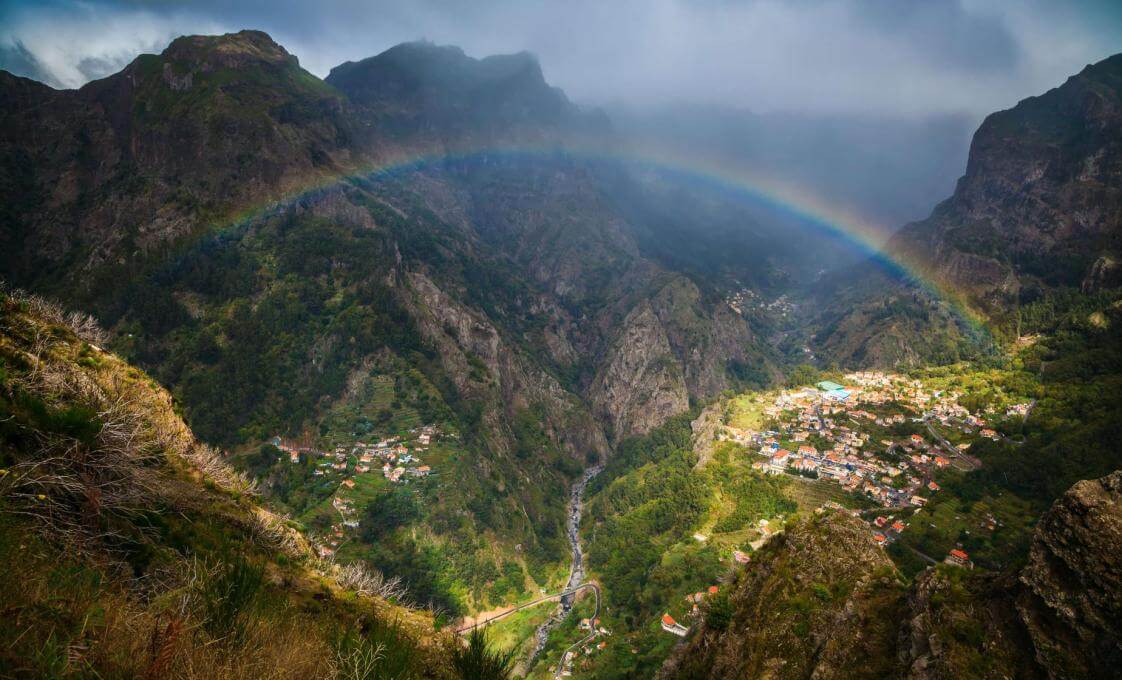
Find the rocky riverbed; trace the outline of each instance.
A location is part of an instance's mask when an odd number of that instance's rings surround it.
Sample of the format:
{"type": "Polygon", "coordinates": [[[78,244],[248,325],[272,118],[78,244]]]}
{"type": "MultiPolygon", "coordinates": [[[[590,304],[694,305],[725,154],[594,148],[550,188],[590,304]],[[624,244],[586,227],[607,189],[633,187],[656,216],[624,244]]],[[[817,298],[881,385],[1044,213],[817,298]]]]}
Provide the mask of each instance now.
{"type": "MultiPolygon", "coordinates": [[[[571,564],[570,575],[564,590],[571,590],[582,584],[585,576],[583,551],[581,546],[579,533],[583,504],[583,496],[589,481],[603,470],[602,464],[586,469],[582,477],[572,486],[568,511],[567,534],[571,549],[571,564]]],[[[535,634],[535,645],[527,661],[527,666],[531,665],[544,648],[550,632],[570,612],[574,599],[573,595],[563,596],[560,603],[549,619],[538,628],[535,634]]]]}

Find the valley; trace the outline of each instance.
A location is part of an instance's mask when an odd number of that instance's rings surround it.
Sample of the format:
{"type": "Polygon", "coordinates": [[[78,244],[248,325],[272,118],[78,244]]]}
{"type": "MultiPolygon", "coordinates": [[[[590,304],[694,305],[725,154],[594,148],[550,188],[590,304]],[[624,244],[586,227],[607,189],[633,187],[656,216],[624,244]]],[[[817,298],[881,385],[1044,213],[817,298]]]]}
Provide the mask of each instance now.
{"type": "MultiPolygon", "coordinates": [[[[175,38],[158,54],[140,54],[118,71],[65,91],[0,69],[0,563],[19,577],[3,585],[13,621],[0,626],[0,675],[14,677],[400,678],[406,680],[775,678],[1103,678],[1122,661],[1122,54],[1098,60],[1056,87],[987,116],[973,137],[963,176],[927,218],[890,231],[870,224],[846,204],[689,154],[690,139],[723,147],[716,130],[679,130],[677,156],[655,153],[653,139],[682,121],[717,119],[688,110],[629,129],[547,81],[538,59],[527,52],[478,57],[424,40],[397,45],[314,73],[269,34],[256,30],[175,38]]],[[[863,129],[862,172],[882,173],[872,196],[909,183],[898,147],[880,159],[869,123],[838,123],[804,139],[728,139],[728,150],[782,160],[863,129]]],[[[823,119],[773,115],[729,122],[721,135],[739,130],[809,131],[823,119]]],[[[825,194],[843,195],[878,179],[813,175],[825,194]]],[[[884,134],[923,137],[923,125],[886,120],[884,134]]],[[[798,175],[790,158],[774,175],[798,175]]],[[[909,196],[927,196],[928,186],[909,187],[909,196]]]]}

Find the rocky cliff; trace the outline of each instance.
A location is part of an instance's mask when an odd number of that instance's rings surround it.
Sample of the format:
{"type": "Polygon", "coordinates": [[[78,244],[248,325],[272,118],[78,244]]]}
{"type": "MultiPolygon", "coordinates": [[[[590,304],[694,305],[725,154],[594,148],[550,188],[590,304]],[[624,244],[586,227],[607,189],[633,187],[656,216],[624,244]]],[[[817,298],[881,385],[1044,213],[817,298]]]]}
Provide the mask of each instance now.
{"type": "Polygon", "coordinates": [[[1036,660],[1051,677],[1107,677],[1122,667],[1122,472],[1116,472],[1104,478],[1079,482],[1053,506],[1040,522],[1034,536],[1028,564],[1020,573],[1015,607],[1031,638],[1036,660]]]}
{"type": "Polygon", "coordinates": [[[797,522],[753,556],[753,561],[733,578],[726,615],[722,606],[711,605],[704,624],[669,658],[660,678],[815,677],[898,677],[919,680],[953,677],[1018,678],[1113,678],[1122,658],[1122,550],[1122,470],[1103,478],[1076,483],[1041,519],[1034,533],[1027,565],[1013,573],[991,573],[941,565],[924,571],[906,590],[885,554],[872,544],[868,525],[840,512],[797,522]]]}
{"type": "Polygon", "coordinates": [[[735,575],[731,583],[721,586],[729,589],[728,603],[710,603],[704,624],[674,653],[660,673],[660,678],[813,678],[886,677],[895,668],[896,621],[890,614],[902,601],[903,588],[896,578],[891,561],[874,543],[866,525],[844,512],[795,521],[754,555],[752,564],[735,575]],[[728,607],[732,615],[720,611],[728,607]]]}
{"type": "Polygon", "coordinates": [[[965,346],[987,341],[955,328],[963,318],[977,315],[999,341],[1018,335],[1018,309],[1056,289],[1081,289],[1088,292],[1117,286],[1120,280],[1116,263],[1122,243],[1122,53],[1089,66],[1057,88],[987,117],[974,135],[966,170],[953,195],[936,208],[928,219],[904,226],[889,242],[885,251],[896,264],[884,269],[866,265],[816,290],[816,303],[823,311],[817,322],[818,338],[833,361],[870,364],[906,364],[932,360],[956,360],[965,346]],[[918,323],[887,311],[905,299],[918,323]]]}
{"type": "Polygon", "coordinates": [[[962,292],[984,312],[999,316],[1019,301],[1022,289],[1044,286],[1077,286],[1092,277],[1098,261],[1116,255],[1122,240],[1122,54],[1089,66],[1056,89],[1020,102],[1015,108],[989,115],[974,136],[967,167],[952,198],[937,208],[930,219],[905,227],[890,244],[891,251],[922,264],[930,275],[962,292]]]}

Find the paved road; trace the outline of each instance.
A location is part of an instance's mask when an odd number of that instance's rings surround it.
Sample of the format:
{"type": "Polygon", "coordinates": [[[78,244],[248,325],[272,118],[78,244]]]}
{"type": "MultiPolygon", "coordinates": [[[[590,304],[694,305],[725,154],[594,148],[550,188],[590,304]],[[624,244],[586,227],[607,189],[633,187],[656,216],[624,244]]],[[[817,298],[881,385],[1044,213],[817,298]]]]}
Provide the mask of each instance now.
{"type": "Polygon", "coordinates": [[[594,591],[596,598],[596,604],[594,617],[599,614],[600,600],[600,593],[599,586],[594,583],[585,583],[574,588],[561,591],[557,593],[546,595],[493,616],[455,630],[457,634],[467,633],[476,628],[482,627],[522,610],[550,601],[559,600],[563,598],[572,596],[581,590],[590,589],[594,591]]]}
{"type": "Polygon", "coordinates": [[[934,438],[942,445],[950,460],[952,465],[961,471],[968,472],[976,469],[980,467],[980,461],[959,451],[956,447],[939,432],[935,428],[930,420],[930,416],[924,413],[924,423],[930,435],[934,438]]]}

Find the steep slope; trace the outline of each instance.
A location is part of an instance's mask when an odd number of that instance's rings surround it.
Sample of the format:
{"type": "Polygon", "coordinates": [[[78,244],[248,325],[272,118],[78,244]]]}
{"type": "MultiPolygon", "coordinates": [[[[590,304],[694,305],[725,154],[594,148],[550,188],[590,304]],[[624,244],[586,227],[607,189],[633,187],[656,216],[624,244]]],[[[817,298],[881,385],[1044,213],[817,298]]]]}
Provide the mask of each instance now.
{"type": "Polygon", "coordinates": [[[141,55],[122,72],[72,91],[56,91],[3,72],[4,104],[0,116],[3,153],[0,174],[6,205],[0,230],[5,273],[44,288],[76,285],[83,291],[108,269],[115,276],[188,235],[245,203],[277,196],[314,176],[329,176],[354,161],[341,96],[299,66],[295,58],[261,32],[247,31],[224,36],[179,38],[160,55],[141,55]]]}
{"type": "Polygon", "coordinates": [[[711,604],[705,623],[667,662],[660,677],[897,677],[916,678],[971,677],[1002,678],[1014,677],[1083,678],[1112,676],[1122,655],[1122,632],[1118,627],[1122,580],[1117,558],[1122,530],[1122,471],[1103,478],[1076,483],[1043,517],[1035,530],[1028,564],[1016,573],[990,573],[940,565],[923,572],[905,594],[887,557],[872,544],[867,526],[839,512],[800,522],[769,542],[736,577],[729,611],[711,604]]]}
{"type": "Polygon", "coordinates": [[[930,219],[905,227],[889,246],[892,251],[923,264],[933,277],[961,292],[986,314],[1002,319],[1016,303],[1040,287],[1118,285],[1111,263],[1117,258],[1122,236],[1122,53],[1087,67],[1055,90],[1024,100],[1012,109],[989,115],[975,134],[967,167],[952,198],[937,208],[930,219]]]}
{"type": "Polygon", "coordinates": [[[314,460],[294,466],[263,444],[279,436],[320,452],[400,435],[425,424],[449,434],[435,473],[406,525],[388,529],[353,556],[402,575],[419,597],[450,609],[481,608],[548,583],[565,557],[564,489],[587,462],[605,458],[623,437],[648,431],[670,415],[733,384],[730,366],[765,363],[756,335],[703,277],[684,275],[644,256],[635,242],[638,230],[604,191],[602,179],[589,165],[563,152],[519,155],[479,149],[604,132],[603,119],[580,111],[546,83],[535,60],[527,55],[472,60],[456,49],[413,43],[335,70],[326,84],[300,69],[294,58],[260,32],[178,39],[160,55],[143,55],[121,73],[68,93],[5,76],[3,196],[4,277],[39,291],[52,291],[107,323],[112,347],[168,385],[200,438],[239,450],[237,461],[260,478],[269,497],[323,534],[338,517],[331,503],[341,479],[327,479],[314,460]],[[645,325],[665,341],[649,352],[626,340],[642,310],[645,325]],[[357,167],[379,167],[390,156],[434,159],[385,172],[353,174],[357,167]]]}
{"type": "MultiPolygon", "coordinates": [[[[950,302],[976,312],[1000,343],[1021,334],[1022,308],[1062,290],[1081,290],[1088,293],[1119,286],[1117,261],[1122,231],[1122,61],[1120,54],[1089,66],[1057,88],[987,117],[974,136],[966,171],[951,198],[939,205],[928,219],[905,226],[889,242],[886,252],[913,276],[933,283],[950,302]]],[[[946,306],[900,281],[899,274],[864,266],[817,292],[815,302],[825,310],[816,323],[817,337],[829,358],[842,362],[868,364],[909,364],[972,354],[987,338],[973,338],[946,306]],[[903,308],[920,322],[902,326],[895,311],[903,308]]]]}
{"type": "Polygon", "coordinates": [[[1122,661],[1122,565],[1117,561],[1122,549],[1122,472],[1116,472],[1104,478],[1079,482],[1042,518],[1034,537],[1028,564],[1020,574],[1016,608],[1029,633],[1036,652],[1036,659],[1052,677],[1106,676],[1117,669],[1122,661]]]}
{"type": "Polygon", "coordinates": [[[96,346],[102,333],[88,316],[65,313],[39,298],[6,290],[0,294],[0,559],[4,572],[5,625],[0,626],[0,673],[13,677],[71,676],[158,677],[335,677],[360,668],[397,677],[454,678],[452,638],[435,631],[432,617],[385,601],[401,590],[377,575],[320,562],[290,524],[262,507],[248,482],[232,471],[217,452],[197,442],[176,413],[171,397],[143,373],[96,346]]]}
{"type": "Polygon", "coordinates": [[[891,561],[873,542],[871,534],[860,520],[840,511],[792,523],[754,556],[753,564],[735,576],[727,602],[710,603],[703,628],[672,656],[659,674],[664,678],[741,678],[745,677],[808,678],[886,677],[895,666],[896,622],[891,613],[901,602],[903,589],[895,577],[891,561]]]}

